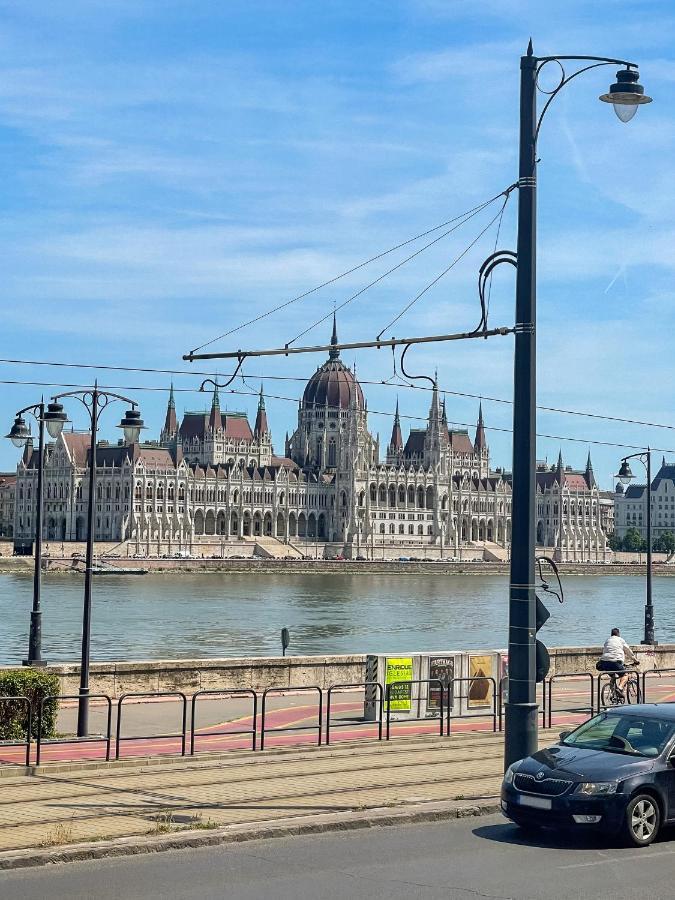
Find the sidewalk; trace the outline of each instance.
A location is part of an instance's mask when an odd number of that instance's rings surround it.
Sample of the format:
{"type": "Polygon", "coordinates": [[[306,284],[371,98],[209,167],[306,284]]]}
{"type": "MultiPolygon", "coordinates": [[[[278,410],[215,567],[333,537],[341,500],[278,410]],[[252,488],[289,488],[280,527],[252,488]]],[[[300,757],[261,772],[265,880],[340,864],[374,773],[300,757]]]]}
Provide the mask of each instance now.
{"type": "MultiPolygon", "coordinates": [[[[389,743],[370,743],[269,750],[255,754],[234,751],[189,759],[154,760],[151,765],[140,762],[80,764],[43,767],[34,776],[3,777],[0,783],[0,868],[12,864],[6,852],[27,848],[62,848],[68,844],[143,836],[152,844],[153,837],[197,829],[205,840],[224,826],[236,830],[236,838],[222,834],[221,841],[257,836],[262,825],[277,822],[311,822],[369,811],[438,809],[439,804],[467,805],[496,804],[502,774],[503,736],[499,734],[459,733],[448,738],[410,737],[389,743]]],[[[551,744],[558,738],[556,730],[541,733],[541,744],[551,744]]]]}

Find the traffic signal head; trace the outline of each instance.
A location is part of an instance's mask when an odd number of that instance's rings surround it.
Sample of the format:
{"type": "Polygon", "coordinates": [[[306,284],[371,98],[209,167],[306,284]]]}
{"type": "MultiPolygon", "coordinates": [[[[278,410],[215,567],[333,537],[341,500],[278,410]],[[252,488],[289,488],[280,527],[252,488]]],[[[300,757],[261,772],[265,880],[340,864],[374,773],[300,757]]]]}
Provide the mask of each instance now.
{"type": "MultiPolygon", "coordinates": [[[[535,648],[536,660],[536,682],[543,682],[547,675],[550,667],[550,660],[549,653],[545,645],[541,641],[536,640],[535,648]]],[[[550,612],[544,605],[537,595],[536,598],[536,609],[535,630],[537,633],[550,617],[550,612]]]]}

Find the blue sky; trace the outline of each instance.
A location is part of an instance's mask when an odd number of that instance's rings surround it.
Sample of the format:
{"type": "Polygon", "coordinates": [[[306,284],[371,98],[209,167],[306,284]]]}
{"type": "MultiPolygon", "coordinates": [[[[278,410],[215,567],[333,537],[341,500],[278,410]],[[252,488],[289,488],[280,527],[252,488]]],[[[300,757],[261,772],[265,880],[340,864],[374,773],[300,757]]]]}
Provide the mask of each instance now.
{"type": "MultiPolygon", "coordinates": [[[[301,2],[134,0],[17,0],[0,4],[0,127],[3,357],[187,370],[182,353],[385,248],[471,208],[515,181],[519,60],[531,34],[538,55],[576,53],[627,57],[640,63],[642,82],[655,99],[626,127],[597,98],[613,79],[615,68],[599,69],[572,82],[550,108],[539,145],[539,404],[672,424],[675,235],[675,11],[669,2],[615,0],[611,6],[578,2],[395,0],[301,2]]],[[[494,213],[486,212],[346,307],[338,319],[341,339],[371,338],[478,234],[494,213]]],[[[438,374],[442,389],[509,399],[512,389],[512,338],[411,349],[410,370],[438,374]]],[[[391,331],[398,336],[470,329],[477,324],[476,272],[496,241],[493,228],[391,331]]],[[[540,438],[537,456],[583,466],[591,440],[671,448],[675,460],[675,432],[541,412],[539,432],[578,438],[580,443],[540,438]]],[[[284,343],[403,257],[402,251],[213,346],[224,350],[284,343]]],[[[141,385],[167,389],[170,375],[101,372],[100,381],[138,399],[152,437],[161,427],[167,394],[133,390],[141,385]]],[[[403,415],[425,415],[429,395],[396,387],[365,385],[370,410],[392,411],[398,394],[403,415]]],[[[89,384],[92,371],[0,364],[0,379],[89,384]]],[[[258,388],[257,375],[310,376],[321,357],[247,362],[245,391],[258,388]]],[[[345,355],[363,380],[381,381],[393,375],[391,353],[371,351],[345,355]]],[[[512,324],[514,276],[504,268],[492,287],[491,322],[512,324]]],[[[8,429],[16,409],[40,397],[40,387],[1,385],[0,411],[8,429]]],[[[267,400],[277,451],[295,419],[293,402],[267,400]]],[[[608,488],[622,451],[591,446],[597,475],[608,488]]],[[[458,423],[475,422],[478,401],[448,395],[449,417],[458,423]]],[[[493,464],[510,466],[510,434],[490,430],[493,464]]],[[[486,425],[509,429],[510,406],[484,402],[486,425]]],[[[504,215],[499,246],[515,247],[515,195],[504,215]]],[[[297,398],[303,382],[266,382],[267,393],[297,398]]],[[[201,397],[188,391],[177,393],[179,410],[203,406],[201,397]]],[[[106,411],[101,435],[112,439],[121,409],[106,411]]],[[[371,414],[370,424],[387,442],[392,418],[371,414]]],[[[254,398],[227,397],[229,408],[255,410],[254,398]]],[[[3,441],[0,467],[12,469],[17,453],[3,441]]],[[[200,377],[176,375],[176,388],[195,389],[200,377]]],[[[306,337],[313,343],[329,337],[325,325],[306,337]]],[[[72,406],[76,427],[85,424],[72,406]]]]}

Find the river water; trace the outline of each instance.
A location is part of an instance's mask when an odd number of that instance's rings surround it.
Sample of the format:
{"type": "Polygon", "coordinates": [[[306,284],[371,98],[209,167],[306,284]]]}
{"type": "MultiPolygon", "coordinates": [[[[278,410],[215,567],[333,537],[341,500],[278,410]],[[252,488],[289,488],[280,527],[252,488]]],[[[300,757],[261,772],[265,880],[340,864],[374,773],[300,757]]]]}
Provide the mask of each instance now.
{"type": "MultiPolygon", "coordinates": [[[[123,576],[95,578],[92,623],[92,660],[250,656],[279,655],[279,631],[284,626],[290,629],[292,654],[388,652],[504,647],[507,642],[507,577],[500,575],[327,575],[221,574],[199,575],[123,576]]],[[[602,642],[612,626],[618,625],[630,643],[641,639],[645,582],[640,576],[597,576],[565,576],[565,603],[547,602],[552,615],[544,630],[548,646],[596,644],[602,642]]],[[[46,575],[43,580],[43,656],[50,661],[76,661],[80,654],[83,579],[70,575],[46,575]]],[[[33,580],[28,576],[0,575],[0,663],[18,663],[26,653],[33,580]]],[[[654,600],[658,641],[675,643],[675,577],[654,578],[654,600]]]]}

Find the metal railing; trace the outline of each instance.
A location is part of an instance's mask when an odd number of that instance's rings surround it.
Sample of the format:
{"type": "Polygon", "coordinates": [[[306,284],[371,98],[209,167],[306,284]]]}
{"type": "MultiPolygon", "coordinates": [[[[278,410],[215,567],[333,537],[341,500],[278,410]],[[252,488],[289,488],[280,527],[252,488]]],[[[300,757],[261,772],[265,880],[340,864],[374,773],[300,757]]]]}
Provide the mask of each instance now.
{"type": "Polygon", "coordinates": [[[110,761],[111,751],[112,729],[112,699],[106,694],[89,694],[89,700],[103,700],[107,706],[106,735],[89,735],[81,737],[75,735],[56,738],[43,739],[42,734],[45,703],[50,701],[79,700],[79,695],[47,695],[40,700],[36,746],[36,765],[39,766],[41,762],[41,754],[43,746],[74,744],[79,745],[91,743],[105,743],[105,760],[110,761]]]}
{"type": "MultiPolygon", "coordinates": [[[[25,726],[26,730],[26,736],[24,740],[10,738],[0,741],[0,748],[9,747],[20,747],[25,746],[25,766],[29,766],[30,762],[33,718],[32,717],[32,705],[28,697],[22,696],[0,696],[0,704],[17,704],[26,710],[25,726]]],[[[9,716],[12,716],[12,710],[10,705],[9,716]]]]}
{"type": "Polygon", "coordinates": [[[317,729],[318,733],[318,746],[322,745],[323,697],[323,690],[318,686],[290,686],[282,688],[268,688],[262,693],[261,712],[260,750],[264,750],[265,734],[306,731],[317,729]],[[283,695],[289,693],[305,693],[308,692],[318,692],[318,725],[291,725],[271,728],[266,726],[267,704],[268,695],[283,695]]]}
{"type": "MultiPolygon", "coordinates": [[[[467,700],[467,706],[470,699],[470,687],[465,696],[461,694],[461,687],[458,696],[454,692],[454,685],[466,683],[471,684],[482,681],[490,684],[491,690],[492,702],[484,704],[482,709],[472,713],[466,713],[462,712],[457,718],[462,720],[467,719],[491,717],[493,726],[493,732],[498,731],[498,704],[500,695],[495,678],[490,676],[478,675],[468,677],[454,678],[448,683],[452,686],[453,703],[448,702],[447,719],[447,734],[450,735],[451,709],[454,704],[455,695],[460,701],[467,700]],[[488,710],[491,705],[491,711],[488,710]]],[[[450,694],[450,688],[447,693],[450,694]]]]}
{"type": "MultiPolygon", "coordinates": [[[[504,710],[506,701],[505,698],[508,693],[508,675],[503,675],[499,682],[498,689],[499,698],[498,703],[498,730],[502,733],[504,726],[504,710]]],[[[546,714],[547,710],[546,697],[546,681],[542,682],[538,682],[536,686],[536,691],[541,690],[541,697],[536,699],[541,701],[540,706],[540,710],[542,718],[541,727],[546,728],[546,714]]]]}
{"type": "MultiPolygon", "coordinates": [[[[675,668],[665,668],[658,670],[660,669],[647,670],[642,673],[642,702],[648,702],[647,697],[647,680],[653,681],[664,675],[672,675],[674,676],[673,680],[675,681],[675,668]]],[[[674,702],[670,700],[661,700],[657,702],[674,702]]],[[[675,686],[672,693],[675,699],[675,686]]]]}
{"type": "MultiPolygon", "coordinates": [[[[589,680],[589,704],[585,706],[561,707],[557,707],[555,713],[587,713],[592,716],[595,712],[594,699],[594,675],[589,672],[581,672],[579,673],[562,673],[551,676],[548,680],[548,727],[552,728],[553,712],[553,688],[554,682],[576,679],[577,680],[589,680]]],[[[598,704],[597,708],[599,708],[599,699],[598,704]]]]}
{"type": "Polygon", "coordinates": [[[122,694],[118,700],[116,731],[116,747],[115,760],[120,759],[121,742],[136,740],[141,741],[168,740],[180,737],[181,743],[181,757],[186,755],[187,700],[186,694],[179,691],[153,693],[147,692],[122,694]],[[181,733],[121,736],[122,712],[124,701],[134,698],[157,698],[166,697],[179,698],[181,702],[182,722],[181,733]]]}
{"type": "MultiPolygon", "coordinates": [[[[414,680],[407,680],[393,681],[387,684],[385,694],[386,718],[386,741],[390,741],[391,723],[391,717],[392,689],[404,685],[409,685],[411,689],[407,698],[412,708],[413,699],[419,701],[422,697],[413,698],[412,693],[412,686],[424,684],[428,686],[433,685],[438,687],[439,691],[439,721],[440,727],[439,732],[440,736],[444,736],[444,721],[445,699],[446,690],[443,685],[441,679],[418,679],[414,680]]],[[[406,716],[404,722],[428,721],[428,717],[410,716],[406,716]]]]}
{"type": "Polygon", "coordinates": [[[191,703],[190,748],[190,755],[195,755],[195,738],[240,735],[249,735],[252,739],[252,745],[251,749],[255,751],[257,746],[257,695],[253,689],[204,689],[198,691],[192,696],[191,703]],[[213,699],[220,697],[252,697],[252,726],[247,729],[230,729],[214,731],[207,731],[199,730],[196,734],[196,709],[198,698],[209,697],[213,699]]]}
{"type": "Polygon", "coordinates": [[[643,693],[641,684],[640,673],[634,669],[627,669],[622,672],[618,671],[613,672],[609,671],[600,671],[597,676],[596,693],[596,709],[599,713],[601,709],[611,708],[614,704],[602,704],[602,694],[603,682],[609,684],[614,677],[618,678],[625,674],[629,674],[628,684],[632,682],[636,686],[637,703],[642,702],[643,693]]]}
{"type": "Polygon", "coordinates": [[[348,683],[331,685],[327,690],[325,744],[329,746],[331,729],[351,726],[372,724],[362,719],[342,720],[338,723],[331,723],[331,705],[333,693],[353,693],[363,688],[366,692],[370,688],[374,691],[377,705],[377,717],[375,721],[378,727],[378,740],[382,741],[383,725],[383,716],[384,694],[382,686],[379,682],[372,681],[360,683],[348,683]]]}

